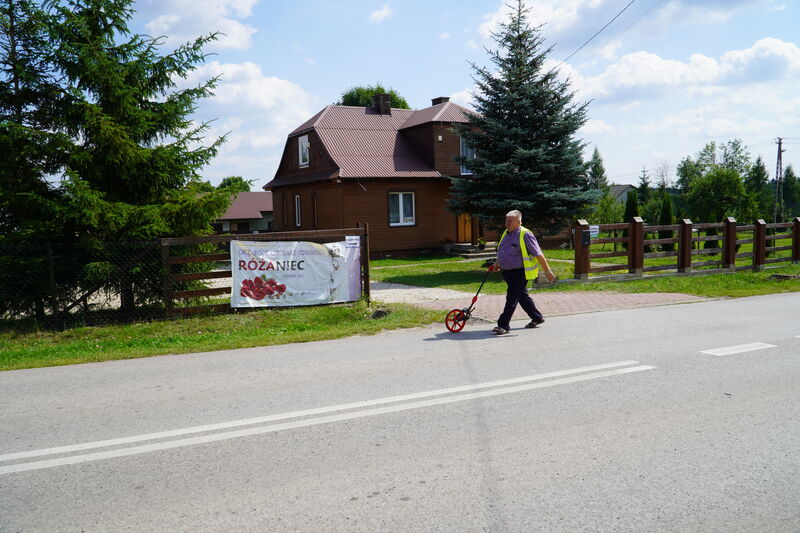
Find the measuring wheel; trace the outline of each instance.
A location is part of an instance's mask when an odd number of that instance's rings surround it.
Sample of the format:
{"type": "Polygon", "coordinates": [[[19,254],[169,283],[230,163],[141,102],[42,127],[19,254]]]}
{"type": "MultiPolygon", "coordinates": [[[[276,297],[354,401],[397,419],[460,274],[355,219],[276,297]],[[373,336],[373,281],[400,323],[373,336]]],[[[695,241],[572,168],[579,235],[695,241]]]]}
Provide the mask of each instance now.
{"type": "Polygon", "coordinates": [[[464,327],[469,317],[469,315],[460,309],[453,309],[446,315],[445,324],[448,330],[454,333],[460,332],[464,327]]]}

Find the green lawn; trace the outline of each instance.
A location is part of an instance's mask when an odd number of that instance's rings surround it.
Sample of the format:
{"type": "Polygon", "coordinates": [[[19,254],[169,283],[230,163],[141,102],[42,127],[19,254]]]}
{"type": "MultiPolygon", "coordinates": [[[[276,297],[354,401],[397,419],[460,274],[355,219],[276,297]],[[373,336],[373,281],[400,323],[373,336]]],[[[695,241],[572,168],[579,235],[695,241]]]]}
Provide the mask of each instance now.
{"type": "Polygon", "coordinates": [[[405,258],[389,258],[373,260],[370,261],[370,267],[378,268],[403,265],[432,262],[444,262],[463,261],[461,257],[445,254],[424,254],[405,258]]]}
{"type": "MultiPolygon", "coordinates": [[[[758,273],[744,271],[733,274],[712,274],[701,276],[670,276],[646,277],[640,280],[558,284],[554,287],[542,290],[566,291],[605,290],[623,292],[676,292],[713,297],[735,297],[786,292],[800,291],[800,280],[784,281],[769,280],[770,275],[778,273],[800,275],[800,265],[790,265],[758,273]]],[[[476,292],[485,271],[480,260],[474,262],[438,265],[430,265],[391,269],[371,272],[372,280],[428,287],[437,287],[469,292],[476,292]]],[[[482,291],[491,294],[502,294],[507,290],[500,273],[491,273],[482,291]]],[[[554,262],[550,265],[561,279],[571,279],[573,275],[572,265],[568,263],[554,262]]]]}
{"type": "Polygon", "coordinates": [[[374,334],[384,330],[420,326],[441,320],[441,313],[399,304],[380,305],[391,311],[389,315],[379,319],[368,319],[372,311],[362,302],[349,305],[336,305],[257,311],[227,315],[216,315],[129,325],[78,328],[59,332],[53,331],[21,330],[20,325],[2,324],[0,332],[0,370],[7,370],[145,357],[165,354],[197,352],[324,340],[360,334],[374,334]]]}

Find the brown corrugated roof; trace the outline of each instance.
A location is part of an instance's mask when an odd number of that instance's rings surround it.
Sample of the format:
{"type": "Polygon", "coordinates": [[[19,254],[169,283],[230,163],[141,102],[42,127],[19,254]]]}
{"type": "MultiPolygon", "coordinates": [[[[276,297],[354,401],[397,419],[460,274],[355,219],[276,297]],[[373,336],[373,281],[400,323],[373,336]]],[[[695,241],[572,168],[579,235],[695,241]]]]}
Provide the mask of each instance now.
{"type": "Polygon", "coordinates": [[[399,129],[405,129],[431,122],[459,122],[464,123],[468,122],[468,110],[449,101],[416,111],[399,129]]]}
{"type": "Polygon", "coordinates": [[[236,195],[226,213],[219,220],[259,219],[263,217],[262,212],[273,212],[273,207],[272,192],[241,192],[236,195]]]}
{"type": "Polygon", "coordinates": [[[286,185],[295,185],[320,181],[324,181],[338,177],[338,170],[331,170],[327,170],[305,174],[298,176],[293,175],[277,177],[265,185],[264,186],[265,189],[272,187],[286,185]]]}
{"type": "MultiPolygon", "coordinates": [[[[312,130],[316,131],[329,154],[339,168],[338,178],[440,178],[441,174],[423,161],[412,148],[400,130],[429,122],[467,122],[467,110],[449,101],[420,110],[391,109],[391,115],[382,115],[370,107],[338,106],[327,106],[290,133],[290,137],[312,130]]],[[[334,177],[329,171],[300,176],[275,178],[264,187],[268,187],[327,179],[334,177]]]]}

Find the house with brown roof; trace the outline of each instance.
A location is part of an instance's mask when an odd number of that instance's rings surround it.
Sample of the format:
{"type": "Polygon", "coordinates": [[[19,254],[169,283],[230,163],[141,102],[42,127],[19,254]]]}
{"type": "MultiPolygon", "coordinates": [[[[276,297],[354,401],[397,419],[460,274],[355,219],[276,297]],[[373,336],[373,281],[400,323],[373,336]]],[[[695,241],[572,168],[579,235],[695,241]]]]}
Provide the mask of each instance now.
{"type": "Polygon", "coordinates": [[[212,225],[216,233],[259,233],[272,231],[273,219],[273,193],[269,191],[259,191],[255,192],[242,192],[232,195],[232,200],[227,212],[212,225]]]}
{"type": "Polygon", "coordinates": [[[389,107],[388,95],[376,95],[373,107],[327,106],[289,134],[276,176],[264,188],[273,191],[274,209],[274,230],[279,231],[307,230],[354,227],[359,223],[369,223],[371,251],[376,255],[440,248],[443,241],[465,242],[477,239],[478,225],[467,215],[456,216],[445,208],[450,186],[449,176],[470,175],[469,169],[455,162],[454,155],[473,156],[452,128],[454,124],[467,122],[468,110],[442,97],[432,99],[432,106],[418,110],[398,109],[389,107]]]}

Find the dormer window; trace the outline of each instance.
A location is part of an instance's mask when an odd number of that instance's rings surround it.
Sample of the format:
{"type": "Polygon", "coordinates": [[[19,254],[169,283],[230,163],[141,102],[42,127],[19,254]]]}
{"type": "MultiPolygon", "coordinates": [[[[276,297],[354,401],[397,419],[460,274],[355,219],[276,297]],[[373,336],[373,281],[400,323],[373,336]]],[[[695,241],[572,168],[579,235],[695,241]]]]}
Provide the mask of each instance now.
{"type": "Polygon", "coordinates": [[[308,134],[303,136],[299,137],[298,142],[299,164],[300,167],[306,167],[310,164],[309,143],[308,134]]]}
{"type": "MultiPolygon", "coordinates": [[[[473,148],[467,145],[464,138],[462,136],[460,139],[460,153],[461,157],[468,159],[475,159],[475,153],[473,148]]],[[[472,175],[473,173],[465,164],[463,161],[461,165],[460,171],[462,175],[472,175]]]]}

